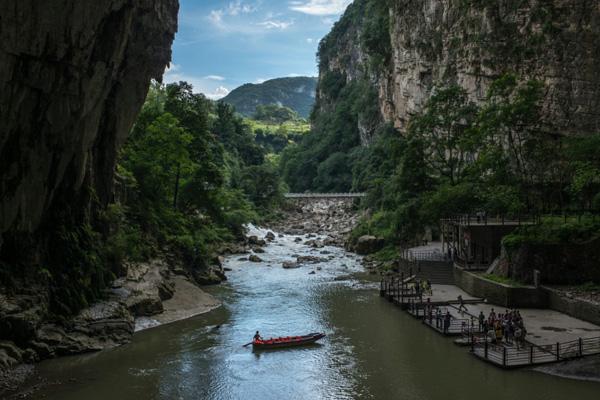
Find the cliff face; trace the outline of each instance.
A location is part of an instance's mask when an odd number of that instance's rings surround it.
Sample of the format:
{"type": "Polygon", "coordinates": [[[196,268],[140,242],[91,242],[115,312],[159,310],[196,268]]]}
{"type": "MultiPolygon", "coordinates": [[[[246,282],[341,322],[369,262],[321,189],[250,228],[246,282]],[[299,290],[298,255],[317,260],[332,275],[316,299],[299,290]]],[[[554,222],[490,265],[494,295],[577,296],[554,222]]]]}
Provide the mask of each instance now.
{"type": "Polygon", "coordinates": [[[17,237],[22,241],[34,237],[37,243],[43,242],[42,226],[67,207],[75,220],[82,220],[93,202],[101,207],[111,199],[116,153],[132,126],[145,97],[151,78],[160,79],[171,55],[170,47],[176,32],[178,0],[46,0],[7,0],[0,4],[0,153],[0,247],[5,260],[9,251],[7,243],[17,237]]]}
{"type": "Polygon", "coordinates": [[[171,56],[171,46],[177,26],[178,0],[4,0],[0,4],[0,338],[5,345],[0,351],[0,369],[21,361],[33,361],[54,354],[66,354],[98,348],[98,344],[86,342],[86,335],[100,335],[103,345],[127,339],[133,330],[132,317],[120,302],[113,302],[85,311],[69,324],[77,333],[66,341],[62,328],[46,324],[52,303],[55,312],[75,313],[98,295],[108,282],[101,278],[109,275],[110,267],[91,268],[98,259],[91,249],[102,236],[96,233],[78,234],[91,225],[97,225],[98,216],[111,200],[117,152],[131,128],[146,96],[151,79],[160,79],[171,56]],[[25,351],[21,351],[5,340],[13,341],[25,351]],[[85,237],[86,242],[78,243],[78,237],[85,237]]]}
{"type": "MultiPolygon", "coordinates": [[[[458,84],[467,90],[472,100],[478,102],[482,100],[491,82],[503,73],[512,72],[524,80],[535,79],[545,84],[542,125],[545,130],[566,134],[583,134],[600,131],[600,26],[596,23],[600,18],[600,3],[582,0],[502,0],[491,2],[476,0],[356,0],[322,45],[320,51],[320,76],[336,71],[343,73],[347,81],[362,79],[369,81],[379,93],[379,106],[382,119],[393,124],[401,130],[405,130],[410,117],[421,110],[435,86],[458,84]],[[373,48],[364,42],[369,27],[359,11],[370,4],[376,4],[388,14],[385,40],[389,40],[391,54],[387,61],[373,66],[373,48]]],[[[329,101],[319,88],[320,105],[329,101]]]]}

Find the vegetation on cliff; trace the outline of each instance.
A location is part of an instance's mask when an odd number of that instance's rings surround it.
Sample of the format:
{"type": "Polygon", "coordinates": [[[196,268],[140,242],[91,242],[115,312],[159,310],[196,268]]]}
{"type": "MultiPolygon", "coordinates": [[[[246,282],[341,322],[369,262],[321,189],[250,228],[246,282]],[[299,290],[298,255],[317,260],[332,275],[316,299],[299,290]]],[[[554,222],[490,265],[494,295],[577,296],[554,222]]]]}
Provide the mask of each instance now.
{"type": "Polygon", "coordinates": [[[422,233],[425,227],[436,227],[440,218],[455,214],[484,211],[490,214],[505,214],[514,215],[572,208],[599,208],[600,182],[593,171],[600,171],[597,157],[584,151],[598,136],[567,138],[539,130],[537,126],[542,85],[534,80],[522,83],[513,75],[504,75],[492,85],[485,102],[478,106],[468,101],[465,91],[455,86],[440,89],[431,97],[422,113],[414,117],[406,135],[402,136],[392,131],[386,135],[381,135],[365,153],[365,157],[355,170],[361,170],[354,182],[354,190],[366,190],[369,194],[365,206],[374,211],[373,216],[362,223],[354,233],[355,237],[365,233],[381,235],[391,243],[412,241],[422,233]]]}

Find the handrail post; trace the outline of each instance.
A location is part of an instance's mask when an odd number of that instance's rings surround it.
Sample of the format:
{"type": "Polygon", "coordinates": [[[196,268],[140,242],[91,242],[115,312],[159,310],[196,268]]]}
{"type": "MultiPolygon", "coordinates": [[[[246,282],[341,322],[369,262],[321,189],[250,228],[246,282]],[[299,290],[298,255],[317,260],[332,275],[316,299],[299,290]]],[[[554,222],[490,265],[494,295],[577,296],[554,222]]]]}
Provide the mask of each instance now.
{"type": "Polygon", "coordinates": [[[533,364],[534,356],[534,347],[533,344],[530,348],[530,353],[529,357],[530,361],[530,364],[533,364]]]}
{"type": "Polygon", "coordinates": [[[556,344],[556,360],[559,361],[560,359],[560,344],[558,341],[556,344]]]}
{"type": "Polygon", "coordinates": [[[503,366],[506,367],[507,363],[507,348],[505,347],[503,347],[503,366]]]}
{"type": "Polygon", "coordinates": [[[581,336],[578,341],[579,351],[579,356],[582,357],[583,357],[583,342],[581,336]]]}
{"type": "Polygon", "coordinates": [[[487,359],[488,359],[488,345],[487,336],[485,340],[484,353],[484,358],[487,359]]]}

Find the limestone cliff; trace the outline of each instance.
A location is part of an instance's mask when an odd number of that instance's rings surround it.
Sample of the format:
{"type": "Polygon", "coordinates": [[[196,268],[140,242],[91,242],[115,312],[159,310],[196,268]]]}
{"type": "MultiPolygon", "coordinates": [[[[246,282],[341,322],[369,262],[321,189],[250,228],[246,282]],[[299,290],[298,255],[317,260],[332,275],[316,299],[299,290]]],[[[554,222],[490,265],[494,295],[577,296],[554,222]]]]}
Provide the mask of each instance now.
{"type": "MultiPolygon", "coordinates": [[[[98,263],[96,255],[77,242],[84,236],[91,248],[103,229],[98,217],[112,198],[116,156],[144,101],[151,79],[160,79],[171,57],[171,46],[177,27],[178,0],[3,0],[0,6],[0,340],[10,340],[26,350],[22,359],[27,361],[47,357],[61,340],[55,329],[42,340],[49,325],[41,326],[56,311],[75,314],[97,296],[109,281],[101,279],[111,271],[98,263]],[[101,271],[90,271],[94,261],[101,271]],[[53,311],[49,306],[53,300],[57,306],[53,311]]],[[[105,322],[99,325],[110,330],[102,339],[129,337],[133,329],[132,318],[121,305],[106,304],[83,312],[69,325],[77,327],[77,318],[91,331],[78,331],[78,336],[93,335],[100,321],[117,321],[117,327],[105,322]]],[[[0,368],[20,360],[22,355],[3,341],[6,346],[0,352],[0,368]]],[[[68,346],[67,353],[87,348],[79,342],[68,346]]]]}
{"type": "MultiPolygon", "coordinates": [[[[500,0],[496,1],[462,0],[356,0],[322,43],[320,49],[320,77],[318,109],[326,112],[326,103],[336,101],[323,91],[323,81],[326,74],[341,73],[347,82],[360,79],[370,82],[379,94],[380,121],[392,122],[401,131],[405,129],[411,116],[422,109],[435,86],[457,84],[467,89],[472,100],[481,101],[490,83],[503,73],[512,72],[524,79],[537,79],[545,84],[542,125],[545,130],[566,134],[583,134],[600,131],[600,24],[600,2],[584,0],[500,0]],[[380,32],[373,33],[379,26],[380,32]]],[[[359,127],[363,144],[375,127],[359,127]]]]}
{"type": "Polygon", "coordinates": [[[0,3],[0,118],[2,125],[0,132],[0,245],[19,234],[21,238],[36,234],[54,212],[68,206],[79,220],[93,201],[100,206],[107,204],[111,197],[116,153],[131,127],[144,100],[151,78],[160,79],[171,55],[171,46],[177,26],[178,0],[46,0],[8,0],[0,3]]]}

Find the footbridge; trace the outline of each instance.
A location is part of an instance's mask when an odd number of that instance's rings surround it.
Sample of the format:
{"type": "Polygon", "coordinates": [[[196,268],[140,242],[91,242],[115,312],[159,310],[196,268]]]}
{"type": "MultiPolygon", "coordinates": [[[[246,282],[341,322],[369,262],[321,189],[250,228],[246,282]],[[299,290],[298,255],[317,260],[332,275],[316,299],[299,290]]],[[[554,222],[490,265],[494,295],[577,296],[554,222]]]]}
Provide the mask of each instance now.
{"type": "Polygon", "coordinates": [[[287,193],[283,196],[288,199],[309,199],[313,200],[326,199],[348,199],[361,198],[366,196],[366,193],[287,193]]]}

